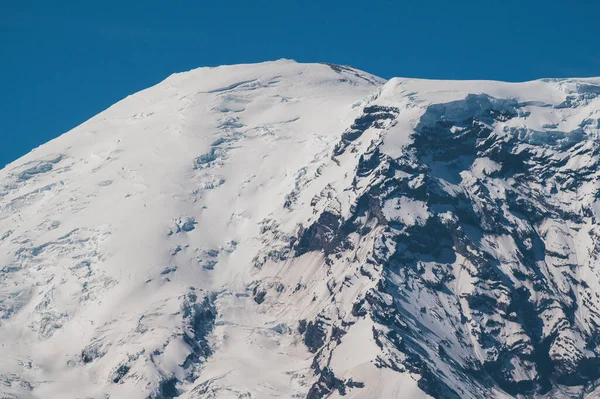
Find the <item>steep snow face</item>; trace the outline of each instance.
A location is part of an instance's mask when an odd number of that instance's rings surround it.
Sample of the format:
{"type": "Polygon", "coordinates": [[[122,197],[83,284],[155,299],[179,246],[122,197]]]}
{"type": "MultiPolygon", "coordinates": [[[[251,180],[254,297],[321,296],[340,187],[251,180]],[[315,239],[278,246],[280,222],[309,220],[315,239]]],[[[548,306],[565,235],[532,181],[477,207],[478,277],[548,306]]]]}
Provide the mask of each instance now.
{"type": "Polygon", "coordinates": [[[0,391],[7,398],[265,398],[407,397],[418,398],[592,397],[600,374],[599,338],[600,326],[599,224],[600,80],[549,80],[515,84],[496,82],[452,82],[397,79],[386,81],[350,67],[282,61],[204,69],[173,75],[160,84],[125,99],[85,123],[7,166],[0,173],[0,391]]]}

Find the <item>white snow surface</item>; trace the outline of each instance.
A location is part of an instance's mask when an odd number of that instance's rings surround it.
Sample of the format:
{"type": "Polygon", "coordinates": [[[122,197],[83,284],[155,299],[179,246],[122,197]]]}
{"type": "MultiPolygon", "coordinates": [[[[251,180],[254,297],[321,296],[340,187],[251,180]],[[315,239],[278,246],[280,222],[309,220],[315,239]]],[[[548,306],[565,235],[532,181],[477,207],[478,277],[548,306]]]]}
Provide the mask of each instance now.
{"type": "MultiPolygon", "coordinates": [[[[373,338],[373,319],[351,315],[352,303],[376,284],[376,279],[362,277],[344,255],[325,268],[325,255],[317,251],[278,260],[268,252],[285,248],[285,241],[316,220],[323,210],[347,218],[357,195],[350,188],[360,157],[374,140],[381,139],[385,156],[401,156],[428,105],[460,100],[473,92],[530,103],[527,127],[536,131],[549,124],[559,131],[571,131],[600,109],[600,98],[577,107],[558,110],[536,106],[536,101],[559,105],[576,85],[600,84],[600,80],[545,80],[523,83],[440,81],[395,78],[387,81],[354,69],[282,60],[257,64],[203,68],[173,75],[157,85],[127,97],[81,125],[6,166],[0,173],[0,398],[304,398],[318,378],[311,366],[315,358],[297,331],[299,320],[313,320],[318,314],[334,314],[351,323],[339,344],[332,344],[329,366],[342,381],[360,381],[365,387],[347,388],[346,398],[426,398],[414,373],[375,366],[380,350],[373,338]],[[342,134],[370,103],[399,108],[398,118],[384,130],[369,128],[348,150],[334,160],[331,155],[342,134]],[[184,336],[190,336],[190,309],[200,309],[205,298],[213,304],[216,320],[205,336],[208,353],[185,366],[186,358],[195,351],[184,336]],[[257,303],[254,294],[264,288],[268,293],[263,303],[257,303]],[[341,286],[347,286],[332,300],[331,283],[341,286]],[[169,393],[163,382],[172,380],[177,394],[169,393]]],[[[384,215],[406,226],[424,225],[431,216],[426,202],[401,197],[384,206],[384,215]]],[[[585,259],[590,244],[567,236],[559,225],[549,223],[544,227],[555,252],[585,259]]],[[[491,160],[480,159],[471,171],[461,173],[462,184],[494,173],[500,167],[491,160]]],[[[351,255],[362,263],[370,256],[369,247],[381,234],[377,227],[360,239],[351,255]]],[[[599,213],[600,206],[582,192],[579,196],[599,213]]],[[[461,190],[457,182],[447,178],[445,191],[461,190]]],[[[568,161],[582,166],[591,161],[583,156],[568,161]]],[[[598,181],[590,181],[584,190],[598,190],[598,181]]],[[[455,281],[469,288],[471,283],[462,276],[455,281]]],[[[509,243],[499,256],[511,257],[509,243]]],[[[505,122],[508,127],[525,122],[518,119],[505,122]]],[[[494,397],[510,397],[496,389],[494,397]]],[[[366,182],[360,181],[357,189],[367,189],[366,182]]],[[[545,139],[529,135],[524,141],[545,139]]],[[[329,397],[341,397],[336,390],[329,397]]]]}

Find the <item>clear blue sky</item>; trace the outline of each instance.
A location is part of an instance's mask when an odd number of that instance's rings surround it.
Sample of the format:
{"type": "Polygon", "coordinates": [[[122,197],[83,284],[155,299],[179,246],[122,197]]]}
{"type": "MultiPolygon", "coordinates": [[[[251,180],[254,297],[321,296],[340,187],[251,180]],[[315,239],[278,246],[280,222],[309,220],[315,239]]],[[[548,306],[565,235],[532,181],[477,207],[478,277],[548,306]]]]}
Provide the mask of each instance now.
{"type": "Polygon", "coordinates": [[[79,124],[127,95],[156,83],[172,73],[202,66],[291,58],[303,62],[323,61],[351,65],[386,78],[394,76],[452,79],[491,79],[519,81],[545,77],[600,76],[600,0],[507,0],[501,1],[469,0],[369,1],[215,0],[180,1],[176,0],[117,1],[69,0],[54,1],[0,0],[0,166],[19,157],[33,148],[79,124]]]}

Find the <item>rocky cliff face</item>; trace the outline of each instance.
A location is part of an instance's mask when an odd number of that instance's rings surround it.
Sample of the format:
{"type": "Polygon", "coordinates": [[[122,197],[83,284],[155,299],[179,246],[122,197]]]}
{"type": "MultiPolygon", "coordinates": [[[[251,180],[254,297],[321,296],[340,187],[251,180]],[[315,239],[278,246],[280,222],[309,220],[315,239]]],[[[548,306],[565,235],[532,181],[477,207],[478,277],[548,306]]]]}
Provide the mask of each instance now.
{"type": "Polygon", "coordinates": [[[311,399],[353,397],[507,398],[512,397],[594,398],[600,374],[599,338],[600,175],[600,80],[546,80],[517,84],[494,82],[451,82],[402,79],[383,80],[349,67],[280,62],[204,69],[174,76],[119,103],[79,127],[7,166],[0,175],[0,339],[5,356],[0,362],[1,389],[5,397],[224,398],[303,397],[311,399]]]}
{"type": "MultiPolygon", "coordinates": [[[[562,386],[592,386],[600,370],[595,348],[598,302],[594,288],[596,276],[587,281],[581,277],[594,275],[599,253],[597,212],[598,182],[598,142],[584,128],[598,123],[585,119],[574,131],[540,131],[526,127],[531,107],[516,101],[471,94],[462,100],[428,106],[401,156],[392,158],[381,152],[382,140],[375,139],[360,157],[352,188],[364,183],[348,218],[336,218],[325,210],[316,223],[302,232],[299,244],[300,253],[320,247],[325,254],[345,257],[351,234],[364,235],[365,221],[371,221],[379,230],[366,263],[372,272],[359,271],[378,283],[355,302],[353,316],[373,319],[373,337],[382,351],[377,360],[377,366],[420,373],[419,386],[433,397],[484,397],[496,386],[510,395],[558,394],[562,386]]],[[[554,108],[551,104],[538,104],[534,107],[554,108]]],[[[585,99],[590,93],[579,93],[585,99]]]]}

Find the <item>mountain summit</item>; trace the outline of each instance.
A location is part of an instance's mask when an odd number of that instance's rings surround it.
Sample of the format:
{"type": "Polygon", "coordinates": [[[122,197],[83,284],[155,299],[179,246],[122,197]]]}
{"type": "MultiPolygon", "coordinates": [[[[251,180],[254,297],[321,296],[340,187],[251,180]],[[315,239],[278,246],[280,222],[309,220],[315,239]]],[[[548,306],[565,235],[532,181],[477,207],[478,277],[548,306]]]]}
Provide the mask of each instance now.
{"type": "Polygon", "coordinates": [[[395,78],[387,81],[347,66],[283,61],[202,69],[173,75],[155,86],[128,97],[79,126],[0,170],[0,397],[5,398],[308,398],[594,398],[600,395],[600,173],[600,79],[557,79],[518,83],[483,81],[435,81],[395,78]]]}

